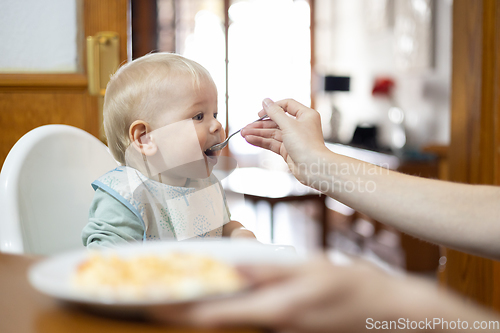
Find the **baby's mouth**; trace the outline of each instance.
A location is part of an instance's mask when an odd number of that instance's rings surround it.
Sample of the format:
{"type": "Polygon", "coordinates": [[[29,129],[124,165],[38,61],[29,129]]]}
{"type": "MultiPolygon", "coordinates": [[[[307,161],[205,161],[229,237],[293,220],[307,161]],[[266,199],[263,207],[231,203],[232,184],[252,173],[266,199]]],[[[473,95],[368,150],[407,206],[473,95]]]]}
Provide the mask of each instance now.
{"type": "Polygon", "coordinates": [[[204,154],[209,157],[215,157],[219,155],[219,151],[213,151],[208,148],[204,151],[204,154]]]}
{"type": "Polygon", "coordinates": [[[219,144],[221,142],[217,142],[212,145],[206,148],[207,149],[202,152],[208,157],[215,157],[219,156],[221,151],[219,150],[213,150],[209,149],[219,144]]]}

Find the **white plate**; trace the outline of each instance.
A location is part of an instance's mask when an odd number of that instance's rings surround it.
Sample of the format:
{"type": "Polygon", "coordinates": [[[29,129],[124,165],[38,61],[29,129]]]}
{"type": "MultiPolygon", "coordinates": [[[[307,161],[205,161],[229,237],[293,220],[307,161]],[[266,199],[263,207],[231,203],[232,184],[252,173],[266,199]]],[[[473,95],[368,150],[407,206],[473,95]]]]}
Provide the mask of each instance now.
{"type": "MultiPolygon", "coordinates": [[[[231,240],[215,241],[211,240],[199,242],[150,242],[142,244],[131,245],[108,250],[124,258],[141,255],[154,254],[164,254],[170,252],[182,252],[203,254],[231,264],[268,264],[287,265],[296,263],[300,260],[292,246],[265,245],[252,241],[237,241],[231,240]]],[[[103,308],[135,310],[147,306],[184,303],[188,301],[167,299],[143,300],[119,300],[111,298],[96,298],[75,289],[71,282],[72,277],[79,264],[89,257],[90,251],[82,250],[50,257],[32,266],[28,272],[29,282],[39,291],[60,300],[103,308]]],[[[208,299],[206,297],[197,299],[190,299],[189,302],[208,299]]]]}

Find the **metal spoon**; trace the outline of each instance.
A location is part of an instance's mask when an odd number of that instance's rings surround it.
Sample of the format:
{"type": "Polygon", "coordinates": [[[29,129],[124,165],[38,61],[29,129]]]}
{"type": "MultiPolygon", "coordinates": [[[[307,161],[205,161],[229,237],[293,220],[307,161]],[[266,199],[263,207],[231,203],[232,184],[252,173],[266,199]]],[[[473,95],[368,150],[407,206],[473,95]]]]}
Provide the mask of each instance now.
{"type": "MultiPolygon", "coordinates": [[[[233,133],[229,136],[222,142],[218,144],[214,145],[207,149],[207,151],[217,151],[222,149],[226,147],[230,138],[231,138],[236,134],[240,132],[243,128],[241,128],[241,129],[233,133]]],[[[269,116],[265,115],[255,121],[253,122],[256,122],[264,119],[268,117],[269,116]]]]}

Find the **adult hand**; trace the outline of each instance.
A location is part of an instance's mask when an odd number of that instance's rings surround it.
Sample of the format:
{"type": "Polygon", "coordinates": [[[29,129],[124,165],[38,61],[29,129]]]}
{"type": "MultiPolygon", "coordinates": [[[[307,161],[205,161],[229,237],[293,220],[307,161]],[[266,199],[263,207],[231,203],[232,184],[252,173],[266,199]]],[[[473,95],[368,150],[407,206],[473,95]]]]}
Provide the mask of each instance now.
{"type": "Polygon", "coordinates": [[[310,165],[320,159],[323,153],[329,152],[324,143],[321,126],[320,116],[318,112],[303,105],[292,99],[287,99],[279,101],[275,103],[271,100],[267,98],[263,102],[263,110],[259,111],[259,116],[268,115],[270,120],[261,121],[253,123],[247,126],[242,130],[241,134],[249,143],[272,151],[282,156],[297,179],[303,183],[307,184],[310,165]]]}
{"type": "MultiPolygon", "coordinates": [[[[366,263],[360,263],[349,266],[334,266],[327,258],[321,257],[294,267],[258,266],[241,269],[255,288],[240,296],[223,300],[194,303],[179,307],[156,309],[153,314],[154,318],[170,323],[190,324],[205,327],[228,327],[237,326],[270,328],[290,332],[359,332],[384,321],[396,321],[400,318],[419,321],[435,317],[446,318],[449,313],[443,313],[442,308],[455,308],[453,304],[460,303],[454,299],[448,304],[441,302],[442,295],[432,286],[415,279],[390,276],[366,263]]],[[[465,314],[458,311],[457,316],[465,314]]]]}

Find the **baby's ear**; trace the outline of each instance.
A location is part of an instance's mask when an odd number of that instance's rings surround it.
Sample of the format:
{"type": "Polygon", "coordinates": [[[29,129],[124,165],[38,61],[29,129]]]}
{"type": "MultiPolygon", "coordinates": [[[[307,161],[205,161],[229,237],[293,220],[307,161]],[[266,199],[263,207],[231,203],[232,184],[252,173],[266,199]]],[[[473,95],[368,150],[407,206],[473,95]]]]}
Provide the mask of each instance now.
{"type": "Polygon", "coordinates": [[[138,120],[132,123],[129,130],[129,136],[131,141],[134,148],[143,155],[148,156],[152,156],[156,154],[158,148],[151,134],[151,129],[148,123],[138,120]]]}
{"type": "Polygon", "coordinates": [[[134,144],[137,144],[138,151],[139,151],[144,155],[148,156],[152,156],[156,154],[157,150],[158,149],[156,144],[151,133],[147,133],[134,142],[134,144]]]}

